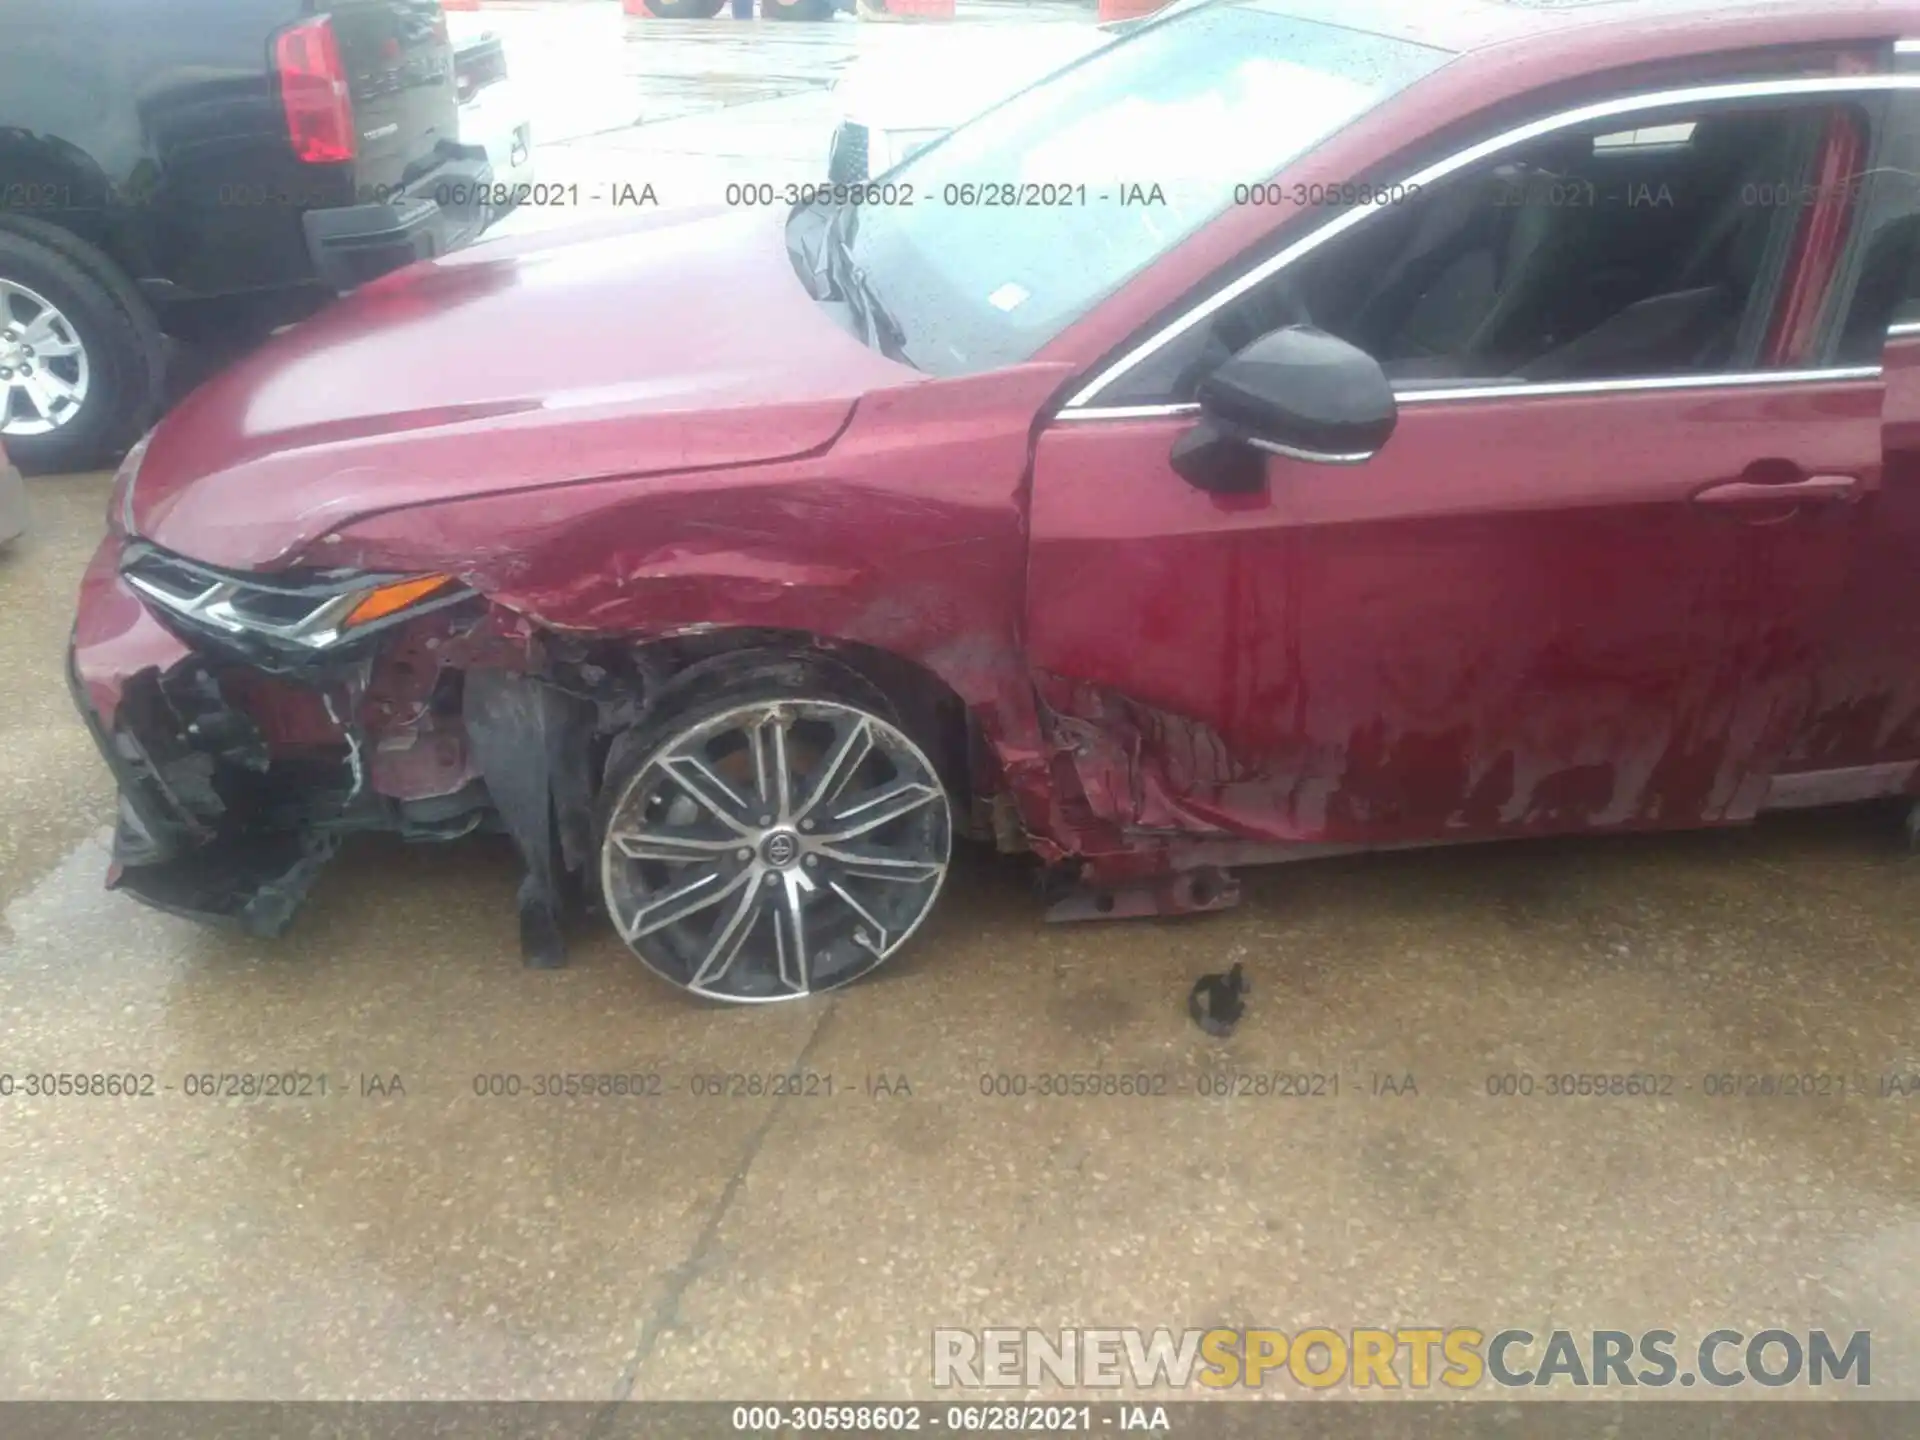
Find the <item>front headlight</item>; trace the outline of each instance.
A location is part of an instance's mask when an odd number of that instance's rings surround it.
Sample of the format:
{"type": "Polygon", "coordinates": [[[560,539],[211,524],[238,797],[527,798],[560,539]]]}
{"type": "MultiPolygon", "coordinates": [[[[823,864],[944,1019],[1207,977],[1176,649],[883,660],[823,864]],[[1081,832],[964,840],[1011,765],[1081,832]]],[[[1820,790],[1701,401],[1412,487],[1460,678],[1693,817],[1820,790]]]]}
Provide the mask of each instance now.
{"type": "Polygon", "coordinates": [[[218,570],[137,542],[123,556],[121,574],[131,588],[187,625],[216,637],[263,641],[287,651],[323,651],[349,642],[400,619],[456,603],[472,594],[448,575],[378,575],[338,570],[266,577],[218,570]]]}

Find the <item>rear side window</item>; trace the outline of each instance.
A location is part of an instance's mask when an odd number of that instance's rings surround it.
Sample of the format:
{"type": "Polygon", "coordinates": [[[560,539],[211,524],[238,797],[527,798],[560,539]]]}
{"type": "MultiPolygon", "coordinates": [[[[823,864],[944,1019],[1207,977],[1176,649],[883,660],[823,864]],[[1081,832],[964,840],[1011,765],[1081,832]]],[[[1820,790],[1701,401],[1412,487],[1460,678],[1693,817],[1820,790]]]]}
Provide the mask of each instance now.
{"type": "Polygon", "coordinates": [[[1618,117],[1508,150],[1380,210],[1256,288],[1141,367],[1102,402],[1124,404],[1190,401],[1201,376],[1252,339],[1282,325],[1309,322],[1374,355],[1401,390],[1704,375],[1769,367],[1772,313],[1806,222],[1809,177],[1835,124],[1864,124],[1848,107],[1800,102],[1650,113],[1628,125],[1618,117]]]}

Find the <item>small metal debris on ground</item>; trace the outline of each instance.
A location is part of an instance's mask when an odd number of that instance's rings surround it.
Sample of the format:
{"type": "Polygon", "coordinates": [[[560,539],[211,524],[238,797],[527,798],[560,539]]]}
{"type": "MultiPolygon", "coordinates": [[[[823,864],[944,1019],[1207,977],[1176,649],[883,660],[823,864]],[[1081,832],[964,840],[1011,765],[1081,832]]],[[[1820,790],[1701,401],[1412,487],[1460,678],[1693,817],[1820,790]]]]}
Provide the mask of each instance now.
{"type": "Polygon", "coordinates": [[[1216,1037],[1225,1037],[1231,1033],[1245,1010],[1244,996],[1251,994],[1252,984],[1244,978],[1242,965],[1236,962],[1226,974],[1212,973],[1201,976],[1195,983],[1189,995],[1188,1007],[1191,1018],[1207,1033],[1216,1037]]]}

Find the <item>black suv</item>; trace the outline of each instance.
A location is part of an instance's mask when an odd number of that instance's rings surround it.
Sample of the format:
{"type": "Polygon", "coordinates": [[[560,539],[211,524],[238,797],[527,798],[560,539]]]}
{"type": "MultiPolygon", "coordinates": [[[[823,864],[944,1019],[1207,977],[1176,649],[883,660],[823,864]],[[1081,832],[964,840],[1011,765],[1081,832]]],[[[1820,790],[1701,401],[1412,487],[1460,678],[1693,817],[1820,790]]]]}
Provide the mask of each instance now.
{"type": "Polygon", "coordinates": [[[313,311],[333,293],[474,238],[487,223],[485,152],[458,144],[455,62],[439,0],[0,0],[0,438],[22,470],[67,470],[113,461],[153,420],[164,396],[165,335],[196,341],[253,338],[313,311]]]}

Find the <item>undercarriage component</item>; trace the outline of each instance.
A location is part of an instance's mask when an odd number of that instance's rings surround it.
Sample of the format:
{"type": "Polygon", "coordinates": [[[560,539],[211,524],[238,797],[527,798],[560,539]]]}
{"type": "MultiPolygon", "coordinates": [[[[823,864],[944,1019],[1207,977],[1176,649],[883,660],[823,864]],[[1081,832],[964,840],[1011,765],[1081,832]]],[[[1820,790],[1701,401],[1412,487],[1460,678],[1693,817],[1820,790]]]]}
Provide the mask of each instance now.
{"type": "Polygon", "coordinates": [[[480,781],[476,780],[450,794],[413,800],[395,800],[393,808],[397,833],[405,840],[419,842],[447,842],[475,833],[487,825],[491,817],[486,788],[480,781]]]}
{"type": "Polygon", "coordinates": [[[1017,803],[1012,795],[1001,790],[983,802],[976,801],[976,808],[985,808],[986,820],[982,828],[987,836],[991,837],[997,851],[1003,854],[1022,854],[1030,852],[1031,844],[1021,824],[1017,803]]]}
{"type": "Polygon", "coordinates": [[[1238,880],[1224,869],[1205,867],[1105,886],[1088,879],[1073,880],[1064,894],[1049,906],[1045,917],[1050,923],[1148,917],[1215,911],[1233,907],[1241,900],[1238,880]]]}
{"type": "Polygon", "coordinates": [[[591,757],[594,711],[589,704],[536,679],[504,670],[484,669],[467,673],[464,688],[464,721],[476,766],[525,867],[517,899],[523,961],[534,968],[559,968],[567,962],[563,922],[569,900],[592,849],[592,788],[591,757]]]}

